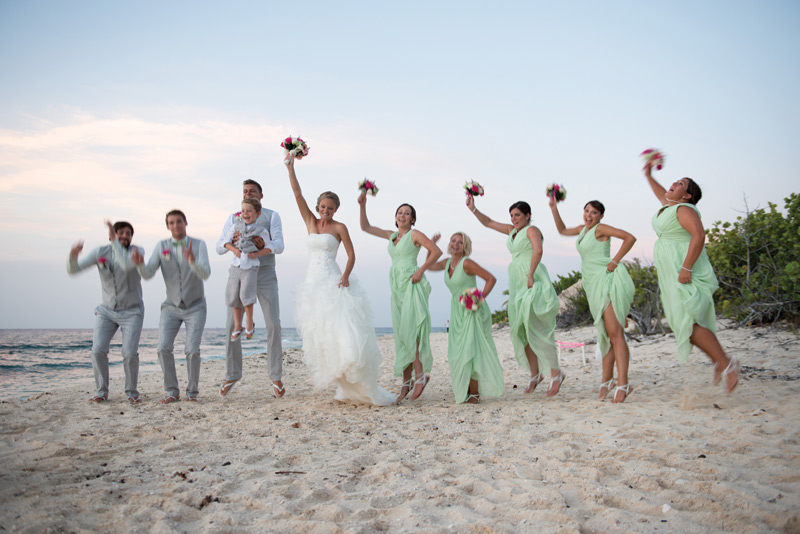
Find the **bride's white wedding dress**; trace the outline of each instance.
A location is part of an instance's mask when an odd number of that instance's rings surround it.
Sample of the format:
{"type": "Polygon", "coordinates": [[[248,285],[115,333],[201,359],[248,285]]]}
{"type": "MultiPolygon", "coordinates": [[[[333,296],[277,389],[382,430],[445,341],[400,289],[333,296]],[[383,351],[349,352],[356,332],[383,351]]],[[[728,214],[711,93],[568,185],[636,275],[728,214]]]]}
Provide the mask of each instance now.
{"type": "Polygon", "coordinates": [[[338,387],[334,398],[378,405],[390,405],[395,401],[396,396],[377,385],[381,357],[378,347],[371,309],[365,292],[356,279],[350,277],[348,288],[338,288],[341,277],[341,271],[335,260],[339,245],[337,238],[330,234],[310,234],[308,238],[309,260],[306,281],[296,287],[295,317],[297,327],[303,341],[304,361],[312,372],[314,386],[321,389],[333,384],[338,387]]]}

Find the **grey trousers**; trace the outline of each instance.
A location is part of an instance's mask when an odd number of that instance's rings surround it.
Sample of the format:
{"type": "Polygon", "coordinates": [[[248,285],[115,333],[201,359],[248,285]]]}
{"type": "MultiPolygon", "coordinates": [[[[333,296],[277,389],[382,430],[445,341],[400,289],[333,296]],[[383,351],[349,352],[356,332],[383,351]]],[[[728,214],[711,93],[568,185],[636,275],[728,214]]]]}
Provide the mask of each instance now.
{"type": "MultiPolygon", "coordinates": [[[[269,363],[269,376],[272,381],[282,380],[282,350],[278,285],[274,266],[261,266],[258,270],[258,300],[261,306],[264,317],[267,334],[267,351],[269,363]]],[[[235,341],[230,341],[230,335],[233,331],[234,322],[232,308],[228,306],[227,311],[226,372],[225,381],[236,381],[242,379],[242,359],[241,336],[235,341]]]]}
{"type": "Polygon", "coordinates": [[[125,377],[125,392],[128,398],[135,398],[139,396],[137,388],[139,364],[138,348],[143,322],[144,306],[118,310],[113,310],[103,305],[95,307],[96,318],[93,335],[92,354],[92,364],[96,385],[96,395],[107,399],[109,390],[109,375],[108,354],[111,340],[119,328],[122,333],[122,348],[123,366],[125,377]]]}
{"type": "Polygon", "coordinates": [[[186,391],[187,397],[197,397],[199,390],[199,380],[201,360],[200,351],[200,346],[207,315],[207,308],[205,298],[185,310],[167,301],[162,303],[158,337],[158,356],[164,377],[164,388],[168,395],[178,398],[180,394],[174,359],[174,342],[182,323],[185,323],[186,339],[184,350],[188,375],[188,381],[186,391]]]}

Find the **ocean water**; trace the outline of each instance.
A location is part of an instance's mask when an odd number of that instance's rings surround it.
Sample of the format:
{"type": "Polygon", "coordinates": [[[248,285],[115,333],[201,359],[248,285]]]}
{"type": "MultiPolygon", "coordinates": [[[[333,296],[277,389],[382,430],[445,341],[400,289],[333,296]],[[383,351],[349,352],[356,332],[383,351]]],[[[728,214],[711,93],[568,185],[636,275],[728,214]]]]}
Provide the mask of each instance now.
{"type": "MultiPolygon", "coordinates": [[[[21,399],[46,391],[85,382],[89,392],[95,391],[91,361],[92,329],[86,329],[0,329],[0,400],[21,399]]],[[[161,371],[157,355],[157,329],[143,329],[139,344],[140,374],[161,371]]],[[[220,328],[205,328],[200,352],[203,361],[222,360],[225,356],[225,330],[220,328]]],[[[112,340],[109,356],[110,375],[113,380],[123,376],[121,349],[121,335],[118,331],[112,340]]],[[[266,332],[258,329],[253,340],[242,340],[244,357],[264,353],[266,348],[266,332]]],[[[283,350],[302,347],[301,340],[294,328],[282,328],[283,350]]],[[[176,365],[184,360],[185,329],[181,328],[175,342],[176,365]]],[[[392,334],[392,328],[375,328],[378,336],[392,334]]]]}

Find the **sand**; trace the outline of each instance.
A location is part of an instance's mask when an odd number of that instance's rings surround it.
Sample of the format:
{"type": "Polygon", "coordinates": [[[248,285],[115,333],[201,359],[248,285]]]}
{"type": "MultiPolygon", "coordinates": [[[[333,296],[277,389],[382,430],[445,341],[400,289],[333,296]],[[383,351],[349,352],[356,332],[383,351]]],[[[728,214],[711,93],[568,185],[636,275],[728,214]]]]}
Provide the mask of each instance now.
{"type": "MultiPolygon", "coordinates": [[[[579,350],[563,352],[561,365],[568,377],[557,397],[545,399],[546,382],[531,395],[522,395],[527,378],[514,360],[507,328],[494,332],[506,379],[505,396],[475,405],[454,405],[448,374],[445,333],[431,336],[435,362],[431,382],[419,400],[383,408],[332,401],[333,390],[314,391],[298,349],[284,354],[287,397],[277,400],[270,393],[265,356],[245,358],[245,376],[223,400],[215,389],[225,373],[223,361],[202,365],[200,403],[157,404],[162,393],[160,372],[142,375],[139,388],[145,403],[134,408],[126,403],[121,380],[112,381],[111,400],[99,405],[87,403],[94,382],[26,399],[0,402],[0,530],[7,532],[152,532],[221,533],[282,532],[325,533],[388,532],[687,532],[800,532],[800,339],[788,329],[720,328],[720,342],[744,364],[740,388],[730,397],[710,383],[712,368],[703,354],[694,353],[689,364],[678,365],[672,336],[651,337],[632,343],[631,381],[636,389],[624,405],[596,400],[601,371],[592,345],[587,346],[588,363],[583,367],[579,350]]],[[[382,385],[397,391],[399,380],[392,377],[393,341],[382,337],[382,385]]],[[[556,331],[559,340],[593,342],[592,328],[556,331]]],[[[185,367],[178,368],[185,387],[185,367]]]]}

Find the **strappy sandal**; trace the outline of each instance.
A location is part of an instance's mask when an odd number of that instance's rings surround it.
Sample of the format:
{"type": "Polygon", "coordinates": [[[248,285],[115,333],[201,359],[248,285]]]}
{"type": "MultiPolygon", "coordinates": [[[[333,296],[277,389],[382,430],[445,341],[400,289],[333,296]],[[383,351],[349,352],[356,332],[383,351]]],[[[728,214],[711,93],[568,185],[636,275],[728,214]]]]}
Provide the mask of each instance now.
{"type": "Polygon", "coordinates": [[[730,363],[722,373],[722,378],[724,378],[726,383],[725,386],[728,394],[732,393],[738,385],[739,380],[738,375],[739,375],[740,367],[738,360],[730,359],[730,363]],[[735,373],[736,379],[732,387],[728,388],[727,380],[727,376],[735,373]]]}
{"type": "Polygon", "coordinates": [[[161,404],[169,404],[171,403],[180,401],[180,399],[181,398],[170,395],[167,396],[159,400],[160,405],[161,404]]]}
{"type": "Polygon", "coordinates": [[[221,385],[219,389],[219,393],[220,397],[225,397],[236,382],[237,381],[224,381],[221,385]]]}
{"type": "Polygon", "coordinates": [[[616,380],[612,377],[611,379],[605,382],[601,383],[600,388],[602,392],[603,387],[604,389],[605,387],[606,391],[599,399],[604,400],[613,388],[616,383],[616,380]]]}
{"type": "Polygon", "coordinates": [[[559,391],[562,384],[566,377],[566,375],[560,370],[557,376],[551,378],[550,383],[548,388],[547,397],[551,397],[556,395],[559,392],[551,393],[552,388],[554,383],[559,382],[559,391]]]}
{"type": "Polygon", "coordinates": [[[467,398],[465,402],[467,403],[474,404],[479,404],[480,402],[480,398],[478,394],[470,394],[467,398]]]}
{"type": "Polygon", "coordinates": [[[415,400],[421,396],[426,386],[430,379],[429,374],[423,373],[422,377],[414,381],[414,389],[416,389],[416,386],[421,383],[422,386],[419,393],[415,397],[412,392],[411,400],[415,400]]]}
{"type": "Polygon", "coordinates": [[[525,394],[529,394],[533,393],[538,385],[543,381],[544,381],[544,377],[539,373],[530,378],[529,383],[525,391],[525,394]]]}
{"type": "Polygon", "coordinates": [[[413,377],[401,383],[401,391],[397,398],[396,403],[398,403],[405,399],[411,391],[414,385],[413,377]],[[407,390],[403,393],[404,388],[407,390]]]}
{"type": "Polygon", "coordinates": [[[614,394],[612,401],[614,403],[620,403],[624,402],[633,391],[633,389],[630,383],[624,385],[615,387],[614,394]],[[616,396],[619,391],[622,391],[625,395],[624,399],[620,401],[616,401],[616,396]]]}

